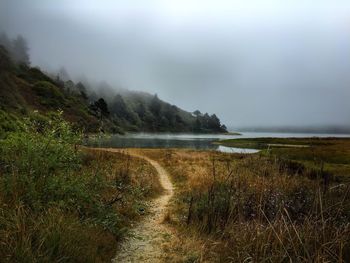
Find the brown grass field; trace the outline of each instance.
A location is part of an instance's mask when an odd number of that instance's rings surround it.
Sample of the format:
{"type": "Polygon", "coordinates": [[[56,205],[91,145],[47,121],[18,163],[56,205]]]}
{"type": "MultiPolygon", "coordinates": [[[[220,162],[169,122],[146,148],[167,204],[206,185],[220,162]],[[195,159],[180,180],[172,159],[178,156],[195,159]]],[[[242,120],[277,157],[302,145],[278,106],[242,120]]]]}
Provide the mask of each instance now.
{"type": "Polygon", "coordinates": [[[260,154],[250,155],[228,154],[206,151],[199,151],[172,149],[144,149],[140,152],[160,162],[170,174],[176,187],[175,196],[165,222],[176,230],[177,236],[165,249],[168,258],[174,262],[350,262],[350,239],[349,222],[350,215],[349,184],[330,179],[325,180],[322,176],[312,177],[307,171],[295,169],[293,164],[260,154]]]}
{"type": "Polygon", "coordinates": [[[340,181],[338,182],[350,181],[350,138],[316,138],[263,138],[241,139],[224,140],[217,143],[227,146],[246,148],[262,149],[261,154],[267,156],[271,156],[299,164],[300,168],[312,172],[318,171],[322,170],[323,173],[329,173],[334,179],[340,181]]]}

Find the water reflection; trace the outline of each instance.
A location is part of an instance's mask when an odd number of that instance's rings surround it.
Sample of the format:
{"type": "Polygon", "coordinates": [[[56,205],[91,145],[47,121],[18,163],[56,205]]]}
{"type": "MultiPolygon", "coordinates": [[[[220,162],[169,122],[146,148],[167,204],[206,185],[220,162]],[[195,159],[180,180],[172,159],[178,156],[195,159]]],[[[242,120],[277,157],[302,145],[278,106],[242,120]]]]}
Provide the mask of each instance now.
{"type": "Polygon", "coordinates": [[[96,147],[128,148],[184,148],[202,150],[214,150],[222,152],[231,153],[251,153],[256,152],[256,150],[249,150],[222,146],[213,144],[213,142],[217,141],[224,138],[231,138],[224,135],[216,135],[176,134],[145,134],[142,133],[138,134],[116,135],[109,137],[105,137],[89,139],[86,143],[91,146],[96,147]]]}
{"type": "Polygon", "coordinates": [[[161,138],[157,137],[145,137],[143,138],[131,136],[125,136],[115,135],[110,137],[90,139],[87,143],[88,145],[96,147],[101,147],[124,148],[187,148],[203,150],[216,150],[219,146],[211,143],[218,140],[217,139],[211,138],[190,138],[186,137],[182,138],[166,137],[161,138]]]}
{"type": "Polygon", "coordinates": [[[255,153],[259,151],[255,149],[246,149],[216,145],[212,142],[225,139],[246,138],[271,137],[345,137],[349,137],[349,135],[330,134],[318,134],[286,133],[260,133],[248,132],[241,135],[213,134],[182,134],[152,133],[131,133],[124,135],[113,135],[109,137],[105,137],[89,139],[86,142],[87,145],[95,147],[129,148],[185,148],[201,150],[214,150],[229,153],[255,153]]]}
{"type": "Polygon", "coordinates": [[[255,149],[246,149],[234,147],[230,147],[219,145],[216,150],[220,152],[229,153],[235,153],[250,154],[259,152],[259,150],[255,149]]]}

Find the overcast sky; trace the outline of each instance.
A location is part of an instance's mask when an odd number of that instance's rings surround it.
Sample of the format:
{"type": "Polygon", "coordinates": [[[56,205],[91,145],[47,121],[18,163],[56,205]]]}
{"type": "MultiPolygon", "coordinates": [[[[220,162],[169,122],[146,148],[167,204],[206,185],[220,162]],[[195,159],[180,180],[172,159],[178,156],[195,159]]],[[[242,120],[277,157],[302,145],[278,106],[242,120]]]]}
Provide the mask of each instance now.
{"type": "Polygon", "coordinates": [[[199,110],[217,114],[226,125],[233,127],[245,126],[316,125],[350,125],[350,1],[329,0],[257,1],[242,0],[220,1],[160,0],[156,1],[134,0],[62,0],[58,1],[38,0],[0,0],[0,30],[5,30],[11,37],[21,33],[29,41],[32,64],[50,70],[56,70],[62,66],[75,77],[83,75],[92,80],[104,80],[113,85],[155,93],[161,98],[190,111],[199,110]]]}

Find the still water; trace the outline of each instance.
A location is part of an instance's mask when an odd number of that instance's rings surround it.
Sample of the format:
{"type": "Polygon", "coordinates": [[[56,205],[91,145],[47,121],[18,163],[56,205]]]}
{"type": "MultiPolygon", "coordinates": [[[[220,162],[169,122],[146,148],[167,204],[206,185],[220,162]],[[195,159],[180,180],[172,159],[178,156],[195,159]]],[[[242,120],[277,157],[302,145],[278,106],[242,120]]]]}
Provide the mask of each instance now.
{"type": "Polygon", "coordinates": [[[86,143],[87,145],[95,147],[129,148],[185,148],[201,150],[213,150],[230,153],[255,153],[259,151],[255,149],[245,149],[232,147],[228,147],[214,144],[212,143],[216,141],[228,139],[243,138],[276,137],[280,138],[295,137],[350,137],[350,134],[332,134],[288,133],[271,133],[245,132],[240,135],[218,134],[185,134],[163,133],[130,133],[123,135],[115,135],[98,138],[89,139],[86,143]]]}

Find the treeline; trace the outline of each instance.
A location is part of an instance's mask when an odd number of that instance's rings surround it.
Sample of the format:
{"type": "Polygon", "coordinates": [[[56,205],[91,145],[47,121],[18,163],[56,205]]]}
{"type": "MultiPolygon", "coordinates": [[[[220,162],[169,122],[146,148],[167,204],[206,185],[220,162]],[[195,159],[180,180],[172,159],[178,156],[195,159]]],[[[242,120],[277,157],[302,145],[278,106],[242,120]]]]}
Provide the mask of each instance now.
{"type": "Polygon", "coordinates": [[[22,63],[28,65],[30,64],[29,50],[27,42],[23,36],[19,35],[15,38],[14,39],[10,39],[5,33],[1,33],[0,36],[0,45],[4,47],[7,51],[13,62],[18,63],[22,63]]]}
{"type": "MultiPolygon", "coordinates": [[[[198,133],[209,132],[227,132],[226,126],[221,124],[220,120],[215,114],[209,115],[208,113],[202,114],[198,111],[193,114],[182,110],[175,106],[160,100],[156,94],[152,96],[148,94],[139,94],[135,92],[124,93],[124,95],[116,93],[111,97],[101,97],[95,100],[91,100],[90,107],[96,117],[101,118],[109,118],[120,127],[124,127],[129,131],[174,132],[194,132],[198,133]]],[[[94,96],[89,96],[90,99],[94,98],[94,96]]],[[[77,84],[81,87],[81,82],[77,84]]],[[[81,94],[85,94],[83,91],[81,94]]]]}
{"type": "Polygon", "coordinates": [[[9,105],[19,108],[29,108],[46,112],[59,109],[63,110],[68,120],[83,127],[86,131],[91,132],[103,131],[117,133],[128,131],[161,132],[185,132],[208,133],[218,133],[227,132],[226,128],[215,114],[211,115],[207,113],[203,114],[198,111],[192,113],[185,111],[158,98],[158,96],[143,92],[138,92],[111,86],[104,82],[94,83],[85,79],[74,82],[66,70],[62,68],[56,73],[44,73],[39,69],[30,67],[27,41],[21,36],[11,40],[4,32],[0,37],[0,52],[1,60],[0,71],[10,73],[0,75],[1,90],[0,109],[7,110],[9,105]],[[18,78],[24,81],[19,84],[18,78]],[[27,103],[29,107],[22,106],[27,103]],[[28,94],[29,90],[33,94],[28,94]]]}
{"type": "Polygon", "coordinates": [[[213,131],[211,130],[222,132],[227,132],[227,130],[226,126],[221,124],[220,119],[214,114],[210,115],[207,113],[203,114],[199,111],[197,110],[193,113],[196,117],[196,118],[194,126],[194,132],[200,132],[213,131]]]}
{"type": "Polygon", "coordinates": [[[85,79],[74,84],[66,70],[62,67],[54,77],[57,83],[64,87],[66,92],[81,96],[89,101],[89,108],[95,116],[101,120],[108,119],[126,131],[170,132],[194,132],[198,133],[227,132],[226,126],[221,124],[220,120],[215,114],[211,115],[207,113],[203,114],[197,110],[192,113],[185,111],[158,98],[157,94],[153,95],[142,92],[131,91],[120,88],[116,89],[104,82],[97,84],[92,84],[85,79]]]}
{"type": "Polygon", "coordinates": [[[110,118],[121,127],[126,127],[130,130],[137,131],[156,131],[161,132],[165,131],[180,132],[226,132],[226,127],[220,123],[220,121],[215,114],[210,116],[207,113],[203,115],[202,114],[195,116],[163,101],[159,99],[157,94],[150,98],[142,98],[142,97],[131,99],[127,96],[124,97],[118,93],[107,103],[102,97],[89,106],[94,111],[97,116],[102,116],[110,118]]]}

